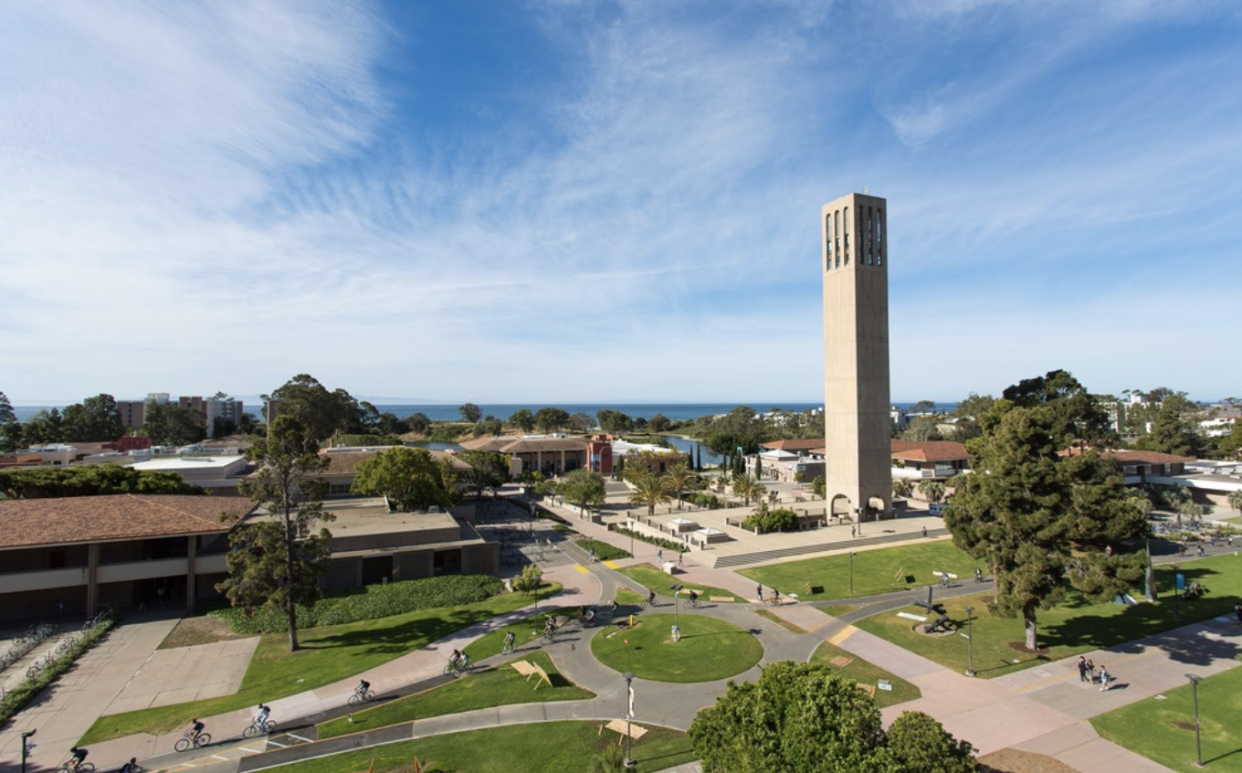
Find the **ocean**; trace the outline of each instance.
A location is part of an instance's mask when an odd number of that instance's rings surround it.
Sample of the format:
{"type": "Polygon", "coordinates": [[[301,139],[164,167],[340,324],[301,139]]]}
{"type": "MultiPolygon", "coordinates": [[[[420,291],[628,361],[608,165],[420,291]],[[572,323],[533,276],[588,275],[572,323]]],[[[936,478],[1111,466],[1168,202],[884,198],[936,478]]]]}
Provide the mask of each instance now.
{"type": "MultiPolygon", "coordinates": [[[[660,413],[670,420],[686,421],[705,416],[723,414],[742,404],[762,413],[777,408],[793,411],[801,411],[822,407],[822,403],[757,401],[749,403],[625,403],[494,404],[478,403],[484,417],[491,416],[504,422],[515,412],[524,408],[533,412],[545,406],[558,407],[572,414],[582,412],[593,418],[602,409],[616,410],[635,418],[649,419],[660,413]]],[[[433,421],[461,420],[459,405],[441,404],[426,405],[404,404],[387,405],[376,404],[381,413],[390,412],[402,419],[420,411],[433,421]]],[[[14,411],[19,421],[25,422],[42,410],[49,410],[53,407],[63,410],[64,406],[15,406],[14,411]]],[[[956,406],[952,403],[937,403],[937,410],[952,411],[956,406]]],[[[262,406],[246,404],[246,409],[257,416],[262,406]]],[[[893,403],[898,407],[909,408],[914,403],[893,403]]]]}

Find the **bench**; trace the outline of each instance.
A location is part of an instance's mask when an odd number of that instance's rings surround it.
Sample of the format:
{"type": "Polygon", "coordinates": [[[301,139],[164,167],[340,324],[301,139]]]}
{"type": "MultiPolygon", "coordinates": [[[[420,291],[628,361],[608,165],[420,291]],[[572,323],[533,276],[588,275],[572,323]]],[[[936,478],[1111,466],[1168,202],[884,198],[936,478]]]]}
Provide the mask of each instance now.
{"type": "Polygon", "coordinates": [[[916,615],[911,613],[903,612],[898,612],[897,616],[901,618],[910,620],[918,622],[927,622],[927,617],[916,615]]]}

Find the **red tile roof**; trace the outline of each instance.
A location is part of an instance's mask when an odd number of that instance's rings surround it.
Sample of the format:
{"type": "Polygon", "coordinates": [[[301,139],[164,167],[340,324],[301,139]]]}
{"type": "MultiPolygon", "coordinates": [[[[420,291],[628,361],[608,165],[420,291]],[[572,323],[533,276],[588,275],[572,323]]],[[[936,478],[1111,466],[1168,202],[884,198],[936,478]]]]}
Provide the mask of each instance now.
{"type": "Polygon", "coordinates": [[[114,495],[0,501],[0,549],[194,535],[228,532],[239,519],[252,511],[254,504],[245,497],[118,494],[114,495]]]}
{"type": "Polygon", "coordinates": [[[762,447],[775,450],[800,451],[809,451],[821,450],[825,447],[825,442],[823,438],[817,439],[785,439],[762,444],[762,447]]]}
{"type": "Polygon", "coordinates": [[[963,444],[952,441],[926,441],[922,442],[891,440],[891,455],[896,458],[929,462],[962,460],[971,458],[963,444]]]}
{"type": "Polygon", "coordinates": [[[1193,461],[1193,458],[1152,451],[1128,450],[1110,450],[1101,452],[1101,456],[1108,458],[1113,458],[1122,463],[1163,464],[1173,464],[1193,461]]]}

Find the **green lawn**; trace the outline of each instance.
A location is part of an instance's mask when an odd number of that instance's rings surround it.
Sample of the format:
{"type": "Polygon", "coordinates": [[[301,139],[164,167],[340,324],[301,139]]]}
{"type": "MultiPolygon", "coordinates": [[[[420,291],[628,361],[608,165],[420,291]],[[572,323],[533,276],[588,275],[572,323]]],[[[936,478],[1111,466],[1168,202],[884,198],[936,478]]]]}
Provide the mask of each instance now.
{"type": "MultiPolygon", "coordinates": [[[[207,717],[269,701],[345,679],[424,646],[464,628],[532,603],[531,596],[512,593],[499,595],[479,603],[447,609],[423,610],[406,614],[348,624],[307,629],[300,632],[301,650],[289,653],[287,633],[264,634],[236,694],[205,700],[100,717],[80,740],[83,745],[145,732],[160,733],[176,729],[196,717],[207,717]]],[[[550,584],[538,594],[545,598],[559,592],[560,585],[550,584]]]]}
{"type": "Polygon", "coordinates": [[[653,565],[645,564],[618,570],[623,574],[647,588],[665,596],[673,596],[670,585],[679,584],[688,589],[693,589],[705,598],[710,596],[725,597],[740,601],[732,592],[711,586],[707,586],[685,581],[682,577],[670,576],[653,565]]]}
{"type": "Polygon", "coordinates": [[[844,667],[832,666],[838,673],[861,684],[866,684],[876,686],[874,697],[877,707],[881,708],[921,698],[921,691],[914,685],[826,641],[815,650],[812,656],[812,661],[832,665],[831,661],[839,657],[844,657],[852,660],[844,667]],[[886,680],[891,686],[891,690],[880,690],[878,685],[881,680],[886,680]]]}
{"type": "MultiPolygon", "coordinates": [[[[1242,597],[1242,557],[1223,555],[1181,564],[1187,582],[1198,580],[1210,589],[1206,596],[1190,601],[1173,599],[1174,569],[1169,566],[1156,567],[1156,576],[1160,597],[1157,602],[1128,606],[1110,603],[1090,604],[1073,595],[1058,607],[1038,612],[1040,653],[1031,653],[1017,646],[1024,640],[1022,620],[997,618],[987,611],[987,597],[980,595],[944,600],[945,610],[954,621],[966,621],[965,605],[974,605],[976,621],[973,640],[974,668],[982,677],[991,678],[1050,660],[1056,660],[1098,648],[1112,646],[1191,623],[1230,613],[1242,597]]],[[[938,637],[915,633],[915,622],[896,617],[896,610],[858,621],[857,626],[956,670],[965,671],[967,664],[967,639],[957,635],[938,637]]],[[[903,611],[924,614],[912,604],[903,611]]]]}
{"type": "Polygon", "coordinates": [[[945,571],[957,574],[962,581],[973,582],[975,568],[980,565],[949,541],[939,540],[874,550],[856,551],[853,561],[853,595],[850,591],[850,555],[842,554],[739,570],[740,574],[764,586],[766,595],[774,587],[784,595],[797,594],[800,600],[835,599],[872,595],[921,586],[935,581],[932,571],[945,571]],[[914,576],[914,582],[906,583],[906,576],[914,576]]]}
{"type": "MultiPolygon", "coordinates": [[[[550,722],[476,730],[381,746],[287,765],[275,769],[287,773],[358,773],[372,769],[376,773],[408,768],[415,756],[422,762],[424,773],[581,773],[587,769],[593,756],[623,737],[594,722],[550,722]]],[[[662,728],[648,728],[648,733],[633,742],[632,753],[638,764],[633,770],[649,773],[692,761],[694,757],[689,741],[683,733],[662,728]]]]}
{"type": "MultiPolygon", "coordinates": [[[[1093,718],[1091,722],[1101,736],[1174,770],[1187,772],[1202,770],[1195,765],[1194,713],[1191,687],[1187,684],[1163,693],[1164,700],[1150,698],[1093,718]]],[[[1207,770],[1237,773],[1242,771],[1242,732],[1236,720],[1242,710],[1242,669],[1235,669],[1207,678],[1198,685],[1198,696],[1203,760],[1207,770]]],[[[1119,669],[1119,681],[1125,682],[1125,669],[1119,669]]]]}
{"type": "Polygon", "coordinates": [[[596,694],[573,685],[558,672],[548,654],[542,651],[516,656],[511,662],[524,661],[541,666],[549,676],[552,686],[542,682],[538,676],[524,677],[507,664],[459,678],[443,686],[403,698],[369,704],[372,708],[356,711],[350,718],[340,718],[318,726],[319,738],[323,739],[429,717],[465,712],[476,709],[512,704],[590,699],[596,694]]]}
{"type": "Polygon", "coordinates": [[[683,613],[678,617],[682,638],[675,644],[671,639],[671,629],[675,619],[673,614],[645,614],[639,617],[634,628],[623,631],[605,627],[591,639],[592,654],[602,663],[620,673],[631,672],[641,678],[657,681],[681,683],[715,681],[745,672],[759,662],[764,650],[757,638],[741,628],[720,620],[700,615],[683,613]]]}

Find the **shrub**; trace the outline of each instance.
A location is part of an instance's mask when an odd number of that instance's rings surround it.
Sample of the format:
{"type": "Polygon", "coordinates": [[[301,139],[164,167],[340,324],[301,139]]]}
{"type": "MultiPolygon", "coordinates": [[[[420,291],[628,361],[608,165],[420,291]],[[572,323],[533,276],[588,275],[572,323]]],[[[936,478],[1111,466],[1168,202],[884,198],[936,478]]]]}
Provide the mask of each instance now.
{"type": "Polygon", "coordinates": [[[515,591],[527,594],[533,594],[542,584],[542,569],[535,564],[528,564],[523,569],[521,573],[513,579],[512,584],[515,591]]]}
{"type": "Polygon", "coordinates": [[[676,541],[652,536],[612,524],[609,524],[609,530],[625,536],[629,536],[646,543],[655,545],[664,549],[682,553],[689,552],[690,548],[683,543],[676,541]]]}
{"type": "Polygon", "coordinates": [[[702,508],[714,510],[720,508],[720,503],[718,498],[715,494],[699,493],[692,500],[695,505],[702,508]]]}
{"type": "Polygon", "coordinates": [[[598,560],[613,560],[633,557],[629,552],[607,543],[592,539],[586,538],[580,538],[575,541],[582,549],[589,551],[594,551],[594,557],[598,560]]]}
{"type": "MultiPolygon", "coordinates": [[[[498,578],[484,575],[454,575],[376,585],[372,585],[323,598],[308,606],[298,605],[296,612],[299,628],[344,624],[428,609],[458,606],[483,601],[501,591],[502,583],[498,578]]],[[[262,609],[248,618],[240,609],[226,608],[209,612],[209,616],[226,621],[235,632],[249,635],[287,630],[287,619],[283,610],[262,609]]]]}
{"type": "Polygon", "coordinates": [[[743,527],[761,533],[798,531],[799,523],[797,515],[791,508],[780,508],[769,511],[765,505],[761,505],[759,509],[743,521],[743,527]]]}
{"type": "Polygon", "coordinates": [[[0,727],[4,726],[10,718],[23,708],[62,674],[67,671],[82,654],[101,640],[115,625],[118,619],[115,613],[110,612],[100,618],[98,623],[77,640],[66,652],[42,670],[36,678],[23,680],[18,687],[5,693],[0,703],[0,727]]]}

